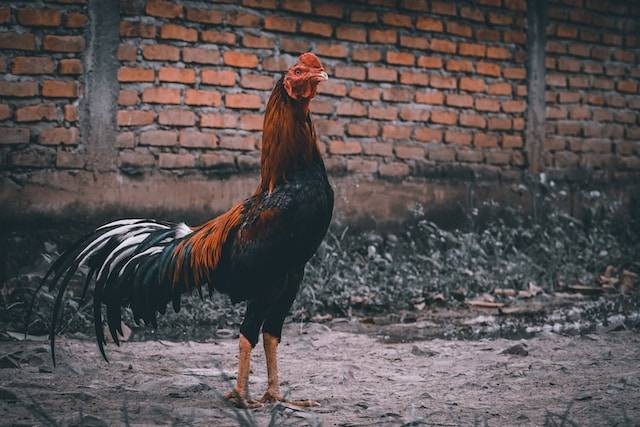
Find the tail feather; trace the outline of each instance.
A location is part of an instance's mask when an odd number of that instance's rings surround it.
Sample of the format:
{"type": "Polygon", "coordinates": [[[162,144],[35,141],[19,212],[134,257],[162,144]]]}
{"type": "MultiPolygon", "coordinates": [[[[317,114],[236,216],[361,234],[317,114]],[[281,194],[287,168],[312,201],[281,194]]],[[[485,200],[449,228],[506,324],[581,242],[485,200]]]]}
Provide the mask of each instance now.
{"type": "MultiPolygon", "coordinates": [[[[128,305],[132,308],[136,322],[141,320],[156,327],[156,314],[165,312],[167,304],[171,301],[175,309],[179,311],[181,294],[188,286],[174,286],[162,272],[173,268],[175,247],[193,231],[184,224],[174,224],[152,220],[128,219],[105,224],[83,238],[53,263],[37,290],[48,284],[51,290],[57,290],[54,306],[50,335],[52,360],[55,365],[55,335],[61,312],[66,289],[79,268],[87,265],[88,273],[83,286],[81,300],[85,297],[91,282],[95,282],[93,301],[94,325],[97,343],[103,358],[108,360],[103,346],[106,342],[103,326],[102,306],[106,305],[106,322],[113,341],[119,345],[121,333],[121,308],[128,305]]],[[[189,278],[189,274],[183,274],[183,278],[189,278]]],[[[28,327],[29,315],[26,319],[28,327]]]]}

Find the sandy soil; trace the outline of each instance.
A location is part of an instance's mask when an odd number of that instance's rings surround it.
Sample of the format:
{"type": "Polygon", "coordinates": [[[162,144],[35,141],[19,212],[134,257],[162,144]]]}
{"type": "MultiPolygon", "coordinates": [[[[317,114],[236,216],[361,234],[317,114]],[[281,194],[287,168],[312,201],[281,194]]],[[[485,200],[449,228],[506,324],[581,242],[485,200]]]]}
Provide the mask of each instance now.
{"type": "MultiPolygon", "coordinates": [[[[83,425],[110,425],[128,422],[132,425],[238,425],[238,416],[250,417],[259,425],[267,425],[273,417],[279,424],[341,426],[370,425],[510,425],[560,425],[562,416],[580,425],[638,425],[640,418],[640,334],[628,330],[596,331],[587,335],[569,337],[545,331],[525,341],[501,339],[466,341],[436,339],[406,343],[389,343],[371,334],[337,331],[350,329],[347,323],[328,325],[319,324],[287,325],[280,351],[282,388],[294,399],[311,398],[321,402],[320,407],[304,411],[288,405],[278,404],[247,412],[235,412],[219,395],[229,389],[235,373],[237,342],[231,338],[205,342],[174,342],[160,341],[126,342],[122,347],[108,346],[109,364],[102,361],[93,342],[67,338],[59,339],[59,365],[52,370],[46,341],[1,342],[1,353],[19,361],[20,367],[7,367],[7,357],[0,372],[0,412],[2,425],[46,424],[46,416],[62,424],[77,424],[84,417],[83,425]],[[520,343],[525,344],[528,355],[501,354],[503,350],[520,343]]],[[[262,394],[267,384],[263,350],[258,346],[254,352],[250,388],[254,395],[262,394]]],[[[421,327],[415,324],[395,325],[396,329],[421,327]]]]}

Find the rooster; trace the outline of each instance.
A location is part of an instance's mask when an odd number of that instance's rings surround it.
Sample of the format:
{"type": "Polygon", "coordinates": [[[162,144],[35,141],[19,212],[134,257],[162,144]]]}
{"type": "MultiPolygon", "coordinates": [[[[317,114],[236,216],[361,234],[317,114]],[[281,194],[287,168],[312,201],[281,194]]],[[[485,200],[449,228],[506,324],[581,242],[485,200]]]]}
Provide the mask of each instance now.
{"type": "MultiPolygon", "coordinates": [[[[259,406],[266,402],[285,401],[278,386],[277,347],[281,339],[283,323],[300,287],[306,263],[316,251],[327,231],[333,212],[333,193],[318,146],[308,107],[320,83],[329,78],[317,56],[310,52],[303,54],[275,85],[266,107],[263,129],[260,182],[254,194],[225,213],[197,227],[145,219],[125,219],[103,225],[80,240],[54,263],[41,283],[57,290],[50,336],[52,357],[55,365],[55,331],[66,287],[81,265],[88,269],[82,297],[94,282],[93,309],[97,345],[106,361],[102,308],[106,308],[106,322],[113,341],[118,345],[121,328],[121,308],[131,307],[135,320],[155,326],[157,313],[164,314],[169,303],[178,312],[182,294],[196,290],[202,298],[202,288],[206,286],[210,294],[215,290],[227,294],[234,303],[246,301],[246,312],[240,328],[238,373],[235,388],[225,396],[239,407],[259,406]],[[255,401],[249,399],[248,386],[251,353],[259,339],[261,330],[267,365],[268,387],[262,398],[255,401]]],[[[302,406],[316,405],[311,401],[291,401],[302,406]]]]}

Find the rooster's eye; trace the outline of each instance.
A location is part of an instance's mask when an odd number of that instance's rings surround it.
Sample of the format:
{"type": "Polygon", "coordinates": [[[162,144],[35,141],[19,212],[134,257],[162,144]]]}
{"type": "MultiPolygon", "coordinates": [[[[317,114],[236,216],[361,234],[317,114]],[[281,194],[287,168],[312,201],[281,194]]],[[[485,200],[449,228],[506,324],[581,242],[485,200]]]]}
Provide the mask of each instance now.
{"type": "Polygon", "coordinates": [[[301,73],[301,72],[298,68],[295,72],[296,75],[300,75],[301,73]]]}

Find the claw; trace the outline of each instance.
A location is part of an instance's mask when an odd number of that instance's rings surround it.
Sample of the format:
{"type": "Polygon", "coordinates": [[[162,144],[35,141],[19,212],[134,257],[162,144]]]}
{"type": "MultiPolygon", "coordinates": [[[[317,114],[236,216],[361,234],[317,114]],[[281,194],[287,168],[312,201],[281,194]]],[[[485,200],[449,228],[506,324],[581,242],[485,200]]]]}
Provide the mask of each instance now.
{"type": "Polygon", "coordinates": [[[286,400],[279,391],[273,390],[268,389],[260,399],[257,401],[263,404],[270,403],[281,402],[300,407],[317,407],[321,405],[317,402],[312,400],[286,400]]]}
{"type": "Polygon", "coordinates": [[[247,398],[246,396],[242,396],[237,390],[233,390],[225,394],[225,399],[229,400],[232,404],[238,408],[245,409],[254,409],[263,407],[264,405],[262,402],[247,398]]]}

